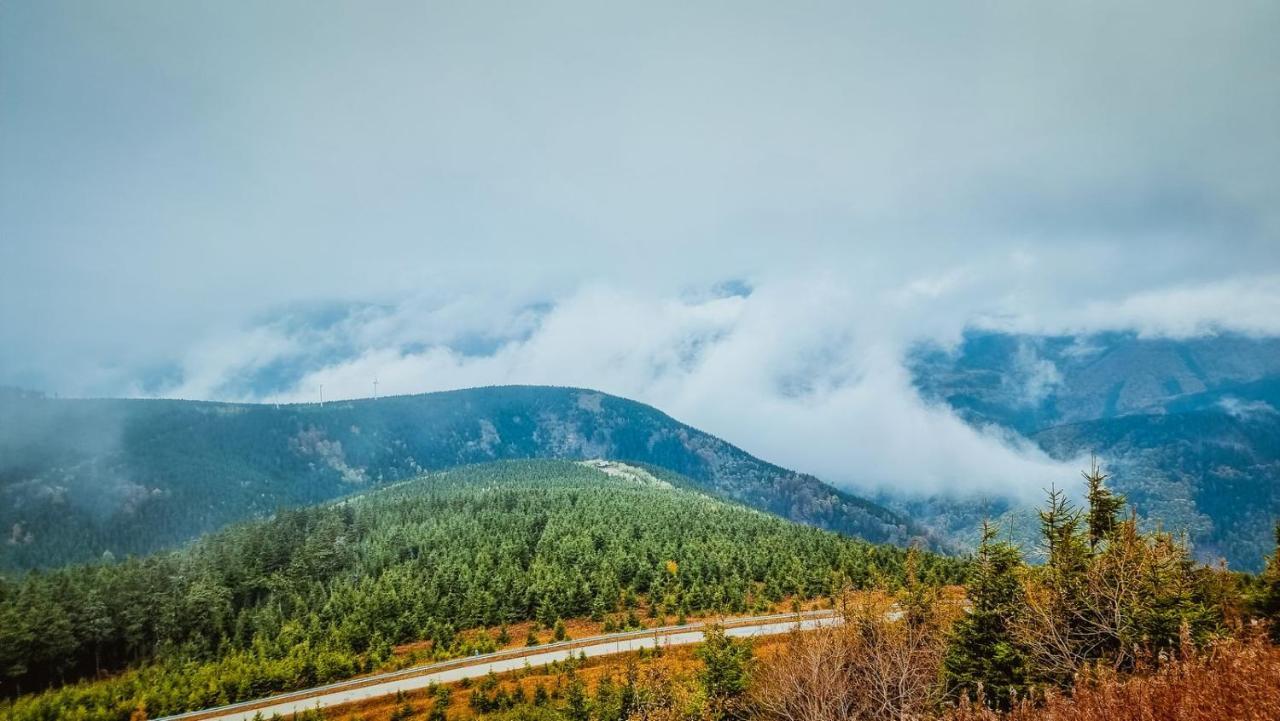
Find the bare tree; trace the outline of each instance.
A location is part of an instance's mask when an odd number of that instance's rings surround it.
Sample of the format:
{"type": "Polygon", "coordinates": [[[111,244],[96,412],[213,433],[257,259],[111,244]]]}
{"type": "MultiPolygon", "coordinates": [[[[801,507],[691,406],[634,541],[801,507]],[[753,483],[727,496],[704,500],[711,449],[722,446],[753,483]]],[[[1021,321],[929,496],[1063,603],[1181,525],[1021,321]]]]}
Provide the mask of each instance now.
{"type": "Polygon", "coordinates": [[[906,721],[927,717],[937,706],[941,697],[940,670],[945,647],[944,623],[935,604],[923,615],[908,616],[891,597],[864,595],[850,598],[843,606],[844,623],[837,627],[809,632],[797,632],[789,638],[785,652],[761,665],[751,695],[760,717],[776,721],[906,721]]]}

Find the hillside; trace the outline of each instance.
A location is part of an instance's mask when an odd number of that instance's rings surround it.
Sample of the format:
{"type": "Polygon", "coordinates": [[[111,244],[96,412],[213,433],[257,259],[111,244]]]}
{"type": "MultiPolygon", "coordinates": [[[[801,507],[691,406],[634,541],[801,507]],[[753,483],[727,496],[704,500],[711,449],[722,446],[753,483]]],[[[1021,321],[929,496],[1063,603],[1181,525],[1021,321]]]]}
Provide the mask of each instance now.
{"type": "MultiPolygon", "coordinates": [[[[535,619],[548,628],[561,618],[592,616],[634,625],[639,602],[659,621],[674,614],[766,608],[783,597],[808,598],[903,578],[904,550],[891,546],[874,546],[683,490],[680,477],[635,467],[559,461],[517,461],[465,467],[219,532],[182,551],[119,563],[65,568],[0,586],[0,695],[130,666],[135,669],[106,682],[88,682],[19,701],[9,711],[13,718],[126,719],[144,697],[152,716],[321,683],[380,667],[396,643],[424,640],[435,659],[491,648],[491,636],[461,636],[462,629],[535,619]]],[[[962,570],[960,562],[927,554],[920,557],[920,575],[933,582],[956,582],[962,570]]]]}
{"type": "Polygon", "coordinates": [[[12,395],[0,402],[0,569],[39,567],[96,558],[107,552],[119,557],[168,547],[233,522],[266,515],[279,508],[313,503],[460,464],[524,458],[617,459],[649,464],[681,474],[697,489],[787,518],[879,542],[905,543],[920,531],[899,514],[831,487],[812,477],[771,465],[719,439],[678,422],[650,406],[588,390],[544,387],[494,387],[431,394],[319,404],[281,405],[228,404],[171,400],[64,400],[12,395]]]}
{"type": "MultiPolygon", "coordinates": [[[[1168,529],[1186,532],[1200,561],[1227,560],[1232,568],[1258,570],[1271,545],[1271,528],[1280,509],[1280,340],[1227,335],[1180,340],[1140,338],[1130,334],[1045,337],[974,333],[955,350],[921,349],[913,358],[913,371],[923,396],[947,404],[975,425],[997,424],[1023,434],[1053,456],[1065,459],[1094,451],[1105,460],[1115,488],[1128,496],[1141,516],[1168,529]]],[[[1005,513],[1029,532],[1035,516],[1000,499],[944,498],[910,499],[884,496],[881,500],[951,536],[970,536],[983,515],[1005,513]]]]}
{"type": "Polygon", "coordinates": [[[1280,377],[1280,339],[1222,335],[1185,339],[1142,338],[1130,333],[1108,333],[1083,336],[1039,336],[976,332],[968,334],[956,349],[943,349],[929,346],[918,348],[909,361],[917,385],[926,398],[946,403],[975,423],[997,423],[1028,435],[1053,426],[1130,415],[1160,413],[1213,402],[1241,394],[1249,396],[1268,389],[1274,398],[1280,377]]]}
{"type": "Polygon", "coordinates": [[[1067,458],[1099,448],[1109,460],[1116,487],[1124,492],[1143,516],[1168,528],[1187,532],[1198,557],[1207,562],[1225,558],[1232,568],[1260,569],[1265,554],[1271,551],[1272,532],[1280,512],[1280,425],[1275,419],[1242,417],[1214,411],[1191,411],[1182,413],[1133,415],[1054,427],[1037,434],[1033,438],[1051,454],[1067,458]]]}

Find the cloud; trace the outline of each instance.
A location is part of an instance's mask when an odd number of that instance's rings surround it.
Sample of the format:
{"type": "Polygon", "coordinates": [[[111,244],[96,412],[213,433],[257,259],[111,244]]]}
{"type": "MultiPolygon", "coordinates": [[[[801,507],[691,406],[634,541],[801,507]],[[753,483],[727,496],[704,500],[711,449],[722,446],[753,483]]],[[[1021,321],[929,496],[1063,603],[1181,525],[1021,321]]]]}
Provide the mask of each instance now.
{"type": "MultiPolygon", "coordinates": [[[[1276,273],[1280,210],[1280,74],[1272,38],[1280,7],[1270,3],[1127,2],[1061,4],[1047,10],[1012,1],[943,10],[928,2],[838,2],[616,5],[562,1],[516,8],[487,4],[283,2],[234,8],[143,2],[87,6],[55,1],[0,6],[0,379],[67,392],[119,393],[144,369],[281,306],[329,303],[399,303],[409,297],[485,296],[509,290],[544,300],[562,297],[591,282],[644,286],[663,295],[734,278],[825,269],[857,284],[869,274],[891,276],[907,295],[937,293],[990,263],[1022,263],[1024,283],[1002,290],[1037,310],[1065,301],[1095,315],[1141,290],[1222,283],[1224,294],[1239,274],[1276,273]]],[[[1140,320],[1161,313],[1154,300],[1122,310],[1140,320]]]]}
{"type": "Polygon", "coordinates": [[[1219,400],[1218,405],[1223,411],[1235,418],[1242,420],[1253,420],[1261,418],[1275,417],[1279,412],[1273,406],[1263,400],[1245,400],[1230,396],[1226,396],[1219,400]]]}
{"type": "Polygon", "coordinates": [[[1190,338],[1227,330],[1257,336],[1280,336],[1280,272],[1259,275],[1251,274],[1210,282],[1140,290],[1122,298],[1106,301],[1083,298],[1074,303],[1064,297],[1062,306],[1056,309],[1042,308],[1034,312],[1011,312],[1001,317],[989,317],[978,321],[980,325],[996,329],[1035,333],[1049,332],[1084,333],[1106,330],[1137,330],[1142,337],[1190,338]]]}
{"type": "MultiPolygon", "coordinates": [[[[274,348],[286,357],[302,345],[362,349],[300,374],[278,390],[242,393],[241,399],[314,402],[322,385],[326,399],[370,396],[375,377],[383,395],[493,384],[522,383],[585,386],[648,402],[683,420],[720,435],[768,459],[817,474],[836,483],[865,489],[891,485],[930,493],[956,488],[1026,495],[1074,476],[1074,467],[1054,461],[1030,445],[992,429],[974,429],[945,407],[927,404],[917,394],[901,359],[915,335],[899,333],[912,315],[934,315],[928,308],[906,303],[895,308],[817,273],[800,278],[757,283],[749,294],[685,293],[668,296],[596,283],[562,297],[485,354],[461,353],[447,341],[472,330],[429,315],[455,316],[452,305],[424,311],[432,304],[415,301],[370,312],[356,308],[351,317],[316,331],[277,322],[216,343],[221,348],[243,350],[242,359],[197,352],[198,370],[165,395],[204,397],[227,385],[220,379],[266,361],[258,349],[274,348]]],[[[494,316],[488,311],[472,320],[483,330],[494,316]]]]}
{"type": "MultiPolygon", "coordinates": [[[[1030,8],[1014,0],[961,9],[914,1],[619,5],[560,1],[515,7],[486,4],[281,2],[231,8],[177,3],[65,4],[57,1],[0,5],[0,381],[67,394],[304,399],[371,394],[375,376],[384,394],[514,381],[587,385],[645,400],[774,460],[850,483],[906,483],[925,490],[964,483],[1038,487],[1062,469],[1040,454],[920,401],[901,366],[903,351],[921,339],[954,344],[970,326],[1041,333],[1121,329],[1178,338],[1228,329],[1260,335],[1280,332],[1280,75],[1273,37],[1280,7],[1270,3],[1127,2],[1030,8]]],[[[1031,400],[1055,383],[1054,369],[1028,355],[1021,384],[1031,400]]]]}

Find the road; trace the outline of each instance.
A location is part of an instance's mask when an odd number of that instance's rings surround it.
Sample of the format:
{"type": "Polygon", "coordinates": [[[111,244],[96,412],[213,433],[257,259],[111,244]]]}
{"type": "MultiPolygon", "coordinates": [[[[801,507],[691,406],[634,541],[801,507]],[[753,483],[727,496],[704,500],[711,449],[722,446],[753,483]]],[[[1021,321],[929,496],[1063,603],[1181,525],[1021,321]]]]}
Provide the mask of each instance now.
{"type": "MultiPolygon", "coordinates": [[[[634,652],[644,648],[664,647],[697,643],[703,639],[704,622],[685,625],[610,634],[550,644],[532,648],[512,649],[415,667],[398,671],[350,680],[254,700],[166,717],[156,721],[250,721],[258,713],[268,720],[275,713],[286,718],[294,713],[316,708],[326,708],[460,680],[513,671],[529,666],[537,666],[583,654],[588,657],[634,652]]],[[[830,610],[732,619],[722,622],[728,636],[749,637],[783,634],[793,630],[809,630],[839,623],[841,619],[830,610]]]]}

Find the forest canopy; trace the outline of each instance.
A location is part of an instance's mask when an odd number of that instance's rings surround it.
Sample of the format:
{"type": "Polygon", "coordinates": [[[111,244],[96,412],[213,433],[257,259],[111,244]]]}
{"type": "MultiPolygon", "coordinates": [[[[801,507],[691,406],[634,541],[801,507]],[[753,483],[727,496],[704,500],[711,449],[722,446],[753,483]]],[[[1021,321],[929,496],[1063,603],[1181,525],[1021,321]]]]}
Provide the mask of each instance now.
{"type": "MultiPolygon", "coordinates": [[[[70,708],[91,719],[126,719],[143,700],[151,716],[205,707],[342,678],[376,666],[399,643],[426,638],[443,653],[458,652],[458,631],[533,618],[549,627],[561,618],[606,614],[625,609],[638,595],[669,612],[746,612],[789,596],[808,598],[860,587],[897,583],[903,578],[906,550],[854,540],[677,488],[672,475],[651,468],[610,475],[587,465],[564,461],[522,461],[460,468],[330,504],[281,512],[273,518],[216,533],[181,551],[116,562],[70,567],[0,583],[0,685],[7,696],[51,687],[51,691],[18,700],[9,710],[15,718],[51,718],[70,708]],[[108,680],[50,687],[122,668],[128,670],[108,680]]],[[[956,560],[923,553],[919,573],[935,583],[959,581],[964,565],[956,560]]]]}

